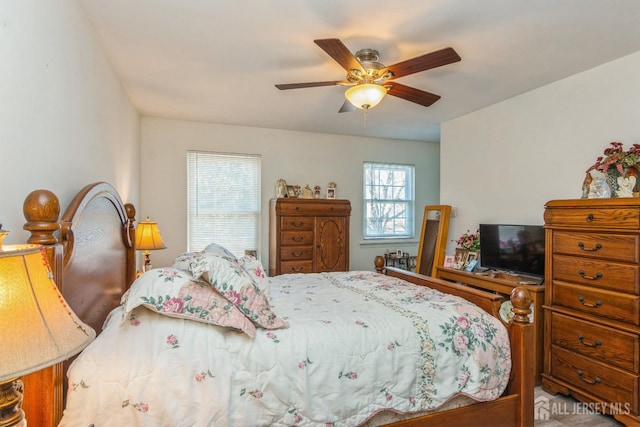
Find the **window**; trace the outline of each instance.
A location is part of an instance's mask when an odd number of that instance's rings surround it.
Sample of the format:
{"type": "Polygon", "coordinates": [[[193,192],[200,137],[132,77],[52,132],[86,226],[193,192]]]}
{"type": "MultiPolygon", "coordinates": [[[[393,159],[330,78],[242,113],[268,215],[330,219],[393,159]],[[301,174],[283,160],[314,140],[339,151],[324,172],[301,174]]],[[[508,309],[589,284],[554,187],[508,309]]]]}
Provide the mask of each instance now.
{"type": "Polygon", "coordinates": [[[215,242],[227,248],[237,256],[243,256],[245,250],[257,250],[259,243],[261,177],[261,157],[256,155],[230,154],[193,151],[188,151],[187,156],[187,205],[187,242],[189,251],[198,251],[204,249],[208,244],[215,242]]]}
{"type": "Polygon", "coordinates": [[[412,238],[414,234],[414,165],[409,165],[374,163],[364,162],[364,239],[381,238],[412,238]]]}

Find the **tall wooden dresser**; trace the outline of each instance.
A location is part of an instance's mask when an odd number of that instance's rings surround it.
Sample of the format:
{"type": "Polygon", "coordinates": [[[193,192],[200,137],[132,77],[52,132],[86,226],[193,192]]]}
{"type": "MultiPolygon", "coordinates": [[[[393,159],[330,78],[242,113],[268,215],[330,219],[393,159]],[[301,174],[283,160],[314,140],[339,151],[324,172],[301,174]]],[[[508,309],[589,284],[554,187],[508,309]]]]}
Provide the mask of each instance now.
{"type": "Polygon", "coordinates": [[[559,200],[547,202],[544,215],[546,231],[545,316],[545,357],[542,384],[547,391],[572,395],[592,409],[611,414],[627,425],[640,425],[639,408],[640,348],[640,198],[611,198],[603,199],[559,200]]]}
{"type": "Polygon", "coordinates": [[[334,271],[347,271],[349,267],[349,223],[351,208],[349,200],[321,199],[278,198],[270,201],[269,274],[272,276],[289,273],[304,273],[334,271]]]}

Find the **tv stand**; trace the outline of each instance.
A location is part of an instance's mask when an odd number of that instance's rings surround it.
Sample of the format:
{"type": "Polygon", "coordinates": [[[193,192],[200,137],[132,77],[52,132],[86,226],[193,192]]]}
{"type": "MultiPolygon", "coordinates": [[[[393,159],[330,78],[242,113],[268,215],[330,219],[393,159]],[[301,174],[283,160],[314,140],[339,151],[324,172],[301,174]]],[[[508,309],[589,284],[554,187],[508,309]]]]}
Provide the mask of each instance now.
{"type": "Polygon", "coordinates": [[[535,327],[536,335],[535,349],[536,359],[536,385],[541,385],[541,375],[543,368],[544,318],[542,308],[544,301],[544,286],[540,284],[541,280],[530,276],[525,276],[490,270],[477,273],[445,267],[437,267],[436,277],[442,279],[485,290],[508,296],[509,296],[515,287],[522,287],[528,290],[532,298],[533,310],[533,323],[535,327]]]}

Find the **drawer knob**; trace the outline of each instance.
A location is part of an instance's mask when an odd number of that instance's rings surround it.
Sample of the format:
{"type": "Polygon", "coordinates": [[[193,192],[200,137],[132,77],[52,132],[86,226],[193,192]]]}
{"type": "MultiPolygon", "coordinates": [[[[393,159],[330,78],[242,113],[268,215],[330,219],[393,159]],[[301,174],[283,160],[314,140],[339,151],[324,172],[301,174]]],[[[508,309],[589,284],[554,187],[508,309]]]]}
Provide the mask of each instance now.
{"type": "Polygon", "coordinates": [[[293,241],[297,243],[303,241],[304,239],[303,237],[299,236],[294,236],[290,239],[293,241]]]}
{"type": "Polygon", "coordinates": [[[596,273],[596,275],[594,276],[589,276],[585,274],[584,270],[580,269],[578,272],[578,273],[583,279],[590,280],[597,280],[603,277],[603,274],[600,272],[596,273]]]}
{"type": "Polygon", "coordinates": [[[590,248],[586,248],[583,242],[579,242],[578,244],[579,248],[583,250],[584,251],[597,251],[601,249],[602,247],[603,246],[599,243],[597,243],[594,247],[590,248]]]}
{"type": "Polygon", "coordinates": [[[594,219],[594,215],[591,213],[589,213],[586,218],[587,222],[592,222],[594,219]]]}
{"type": "Polygon", "coordinates": [[[298,258],[304,255],[304,253],[300,252],[293,252],[290,254],[294,257],[298,257],[298,258]]]}
{"type": "Polygon", "coordinates": [[[580,378],[581,379],[585,382],[589,384],[597,384],[601,383],[601,379],[600,378],[596,376],[594,379],[590,379],[585,376],[582,370],[578,370],[577,373],[580,378]]]}
{"type": "Polygon", "coordinates": [[[580,335],[579,333],[578,338],[583,345],[590,347],[597,347],[601,345],[602,345],[602,342],[599,340],[597,340],[593,343],[589,343],[591,342],[584,341],[584,337],[581,333],[580,335]]]}
{"type": "Polygon", "coordinates": [[[304,225],[304,222],[293,222],[290,224],[294,227],[300,227],[304,225]]]}
{"type": "Polygon", "coordinates": [[[303,271],[305,269],[302,267],[291,267],[291,269],[290,269],[292,273],[298,273],[303,271]]]}
{"type": "Polygon", "coordinates": [[[578,299],[581,304],[587,307],[592,308],[596,308],[602,305],[602,301],[598,300],[597,299],[595,303],[585,301],[585,299],[583,296],[579,296],[578,299]]]}

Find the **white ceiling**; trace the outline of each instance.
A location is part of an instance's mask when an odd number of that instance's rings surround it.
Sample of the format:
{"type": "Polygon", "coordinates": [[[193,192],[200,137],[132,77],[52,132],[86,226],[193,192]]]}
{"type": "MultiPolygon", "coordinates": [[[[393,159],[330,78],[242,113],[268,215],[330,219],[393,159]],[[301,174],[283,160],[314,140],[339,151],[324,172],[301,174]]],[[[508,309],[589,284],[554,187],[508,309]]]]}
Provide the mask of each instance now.
{"type": "Polygon", "coordinates": [[[229,124],[349,135],[431,141],[438,141],[440,123],[640,50],[640,0],[407,0],[403,1],[369,0],[80,0],[134,104],[142,115],[229,124]],[[442,99],[427,108],[389,95],[365,116],[363,112],[340,113],[345,87],[335,86],[279,91],[274,84],[345,79],[345,70],[314,43],[313,39],[338,38],[353,52],[366,47],[379,50],[382,63],[389,65],[446,47],[454,47],[463,61],[397,79],[401,83],[441,95],[442,99]]]}

